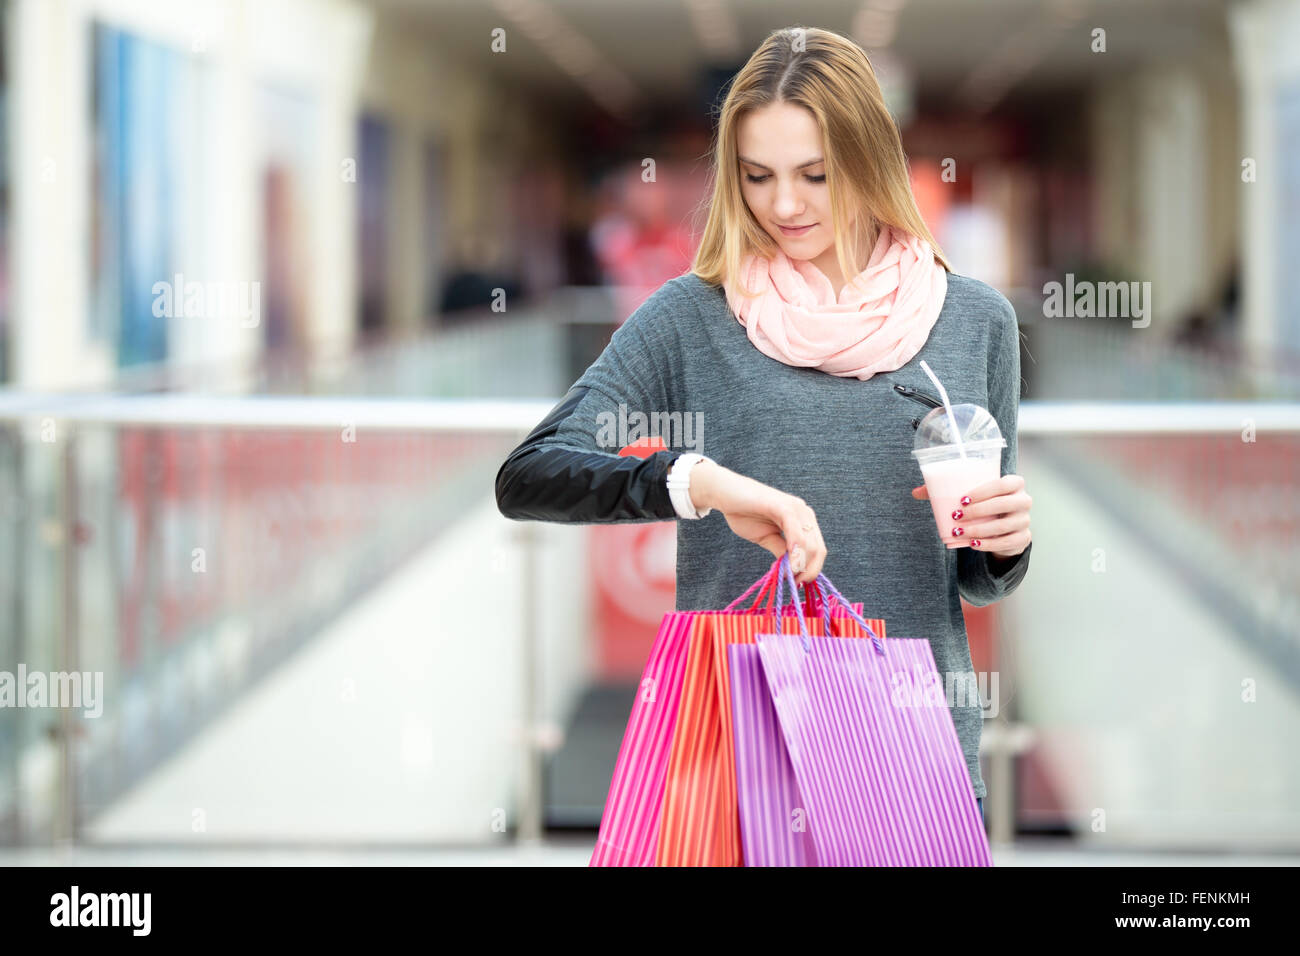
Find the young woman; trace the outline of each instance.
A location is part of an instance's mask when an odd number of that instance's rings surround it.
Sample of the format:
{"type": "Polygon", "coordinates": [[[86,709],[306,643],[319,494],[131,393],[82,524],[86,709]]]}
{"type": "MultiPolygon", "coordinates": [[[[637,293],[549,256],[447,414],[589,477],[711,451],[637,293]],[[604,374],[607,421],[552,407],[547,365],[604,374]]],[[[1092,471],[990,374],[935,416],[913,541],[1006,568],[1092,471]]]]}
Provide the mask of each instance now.
{"type": "MultiPolygon", "coordinates": [[[[887,622],[890,635],[928,638],[945,687],[970,679],[972,664],[959,597],[981,607],[1011,594],[1026,573],[1031,545],[1029,496],[1016,469],[1020,363],[1017,318],[1007,299],[986,284],[952,273],[917,211],[898,132],[864,51],[843,36],[816,28],[773,32],[734,79],[720,113],[707,222],[691,271],[664,283],[617,330],[604,352],[503,464],[495,481],[499,509],[509,518],[579,523],[677,520],[676,609],[722,609],[787,551],[798,583],[810,582],[823,570],[844,594],[887,622]],[[960,535],[940,541],[912,450],[915,418],[926,411],[894,390],[895,384],[932,394],[922,359],[939,375],[953,403],[972,402],[990,410],[1006,439],[999,479],[972,489],[959,510],[960,535]],[[668,449],[644,458],[618,456],[609,425],[636,412],[698,421],[707,456],[668,449]]],[[[948,701],[981,810],[986,791],[978,760],[982,714],[979,701],[951,693],[948,701]]]]}

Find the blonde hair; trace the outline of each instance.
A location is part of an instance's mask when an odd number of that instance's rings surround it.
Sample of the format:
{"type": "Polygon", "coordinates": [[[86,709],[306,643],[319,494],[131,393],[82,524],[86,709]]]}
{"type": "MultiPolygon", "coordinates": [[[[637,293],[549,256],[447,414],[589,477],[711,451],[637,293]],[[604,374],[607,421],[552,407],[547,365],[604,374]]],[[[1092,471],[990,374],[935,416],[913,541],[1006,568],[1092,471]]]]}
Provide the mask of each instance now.
{"type": "MultiPolygon", "coordinates": [[[[741,193],[736,137],[739,121],[750,112],[774,103],[788,103],[809,109],[821,129],[837,260],[845,278],[852,279],[867,265],[856,261],[864,215],[857,216],[849,244],[849,209],[853,203],[874,220],[929,242],[936,259],[949,273],[952,269],[922,219],[911,188],[906,160],[896,123],[886,107],[881,88],[865,52],[850,39],[825,29],[796,27],[773,31],[735,76],[722,105],[714,143],[712,167],[713,187],[702,237],[690,271],[709,283],[720,284],[729,276],[738,276],[742,259],[750,253],[769,258],[780,248],[752,215],[741,193]]],[[[742,287],[745,296],[756,294],[742,287]]]]}

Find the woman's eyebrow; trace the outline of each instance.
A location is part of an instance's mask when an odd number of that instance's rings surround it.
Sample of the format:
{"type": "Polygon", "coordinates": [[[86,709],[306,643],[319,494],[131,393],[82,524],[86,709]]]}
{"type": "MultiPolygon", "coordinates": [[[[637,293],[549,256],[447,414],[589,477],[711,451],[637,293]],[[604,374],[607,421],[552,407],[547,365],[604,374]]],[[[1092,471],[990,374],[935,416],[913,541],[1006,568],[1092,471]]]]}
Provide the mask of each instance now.
{"type": "MultiPolygon", "coordinates": [[[[771,168],[759,163],[753,161],[742,156],[738,156],[738,159],[745,164],[757,167],[772,172],[771,168]]],[[[820,157],[802,163],[795,167],[796,170],[805,168],[809,166],[816,165],[825,161],[820,157]]]]}

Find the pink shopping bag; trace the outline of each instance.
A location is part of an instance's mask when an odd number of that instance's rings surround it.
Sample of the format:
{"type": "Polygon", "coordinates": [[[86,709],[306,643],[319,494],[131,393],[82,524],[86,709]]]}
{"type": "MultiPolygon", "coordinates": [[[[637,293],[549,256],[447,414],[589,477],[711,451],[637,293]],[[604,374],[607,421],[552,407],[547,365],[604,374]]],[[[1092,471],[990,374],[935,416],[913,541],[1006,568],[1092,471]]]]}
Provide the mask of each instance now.
{"type": "MultiPolygon", "coordinates": [[[[966,765],[928,641],[923,639],[827,638],[802,634],[758,634],[758,653],[802,802],[819,866],[904,865],[992,865],[991,854],[966,765]]],[[[823,575],[818,579],[824,590],[847,607],[848,603],[823,575]]],[[[781,571],[792,591],[796,585],[785,560],[781,571]]]]}
{"type": "Polygon", "coordinates": [[[685,611],[665,614],[647,660],[621,745],[601,819],[598,838],[589,866],[652,866],[659,828],[664,782],[682,684],[691,627],[700,612],[685,611]]]}

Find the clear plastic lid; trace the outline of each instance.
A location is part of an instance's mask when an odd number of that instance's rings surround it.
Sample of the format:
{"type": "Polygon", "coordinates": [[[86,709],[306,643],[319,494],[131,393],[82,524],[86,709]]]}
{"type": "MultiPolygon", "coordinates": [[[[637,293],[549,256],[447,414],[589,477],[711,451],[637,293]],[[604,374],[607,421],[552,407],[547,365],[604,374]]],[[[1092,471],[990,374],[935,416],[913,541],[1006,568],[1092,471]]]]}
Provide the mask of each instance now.
{"type": "Polygon", "coordinates": [[[959,431],[956,436],[953,431],[952,423],[946,409],[942,407],[933,409],[923,418],[915,433],[913,456],[922,462],[940,453],[955,453],[957,436],[968,451],[980,451],[991,448],[1006,447],[1006,442],[994,417],[983,407],[968,402],[952,406],[952,415],[959,431]]]}

